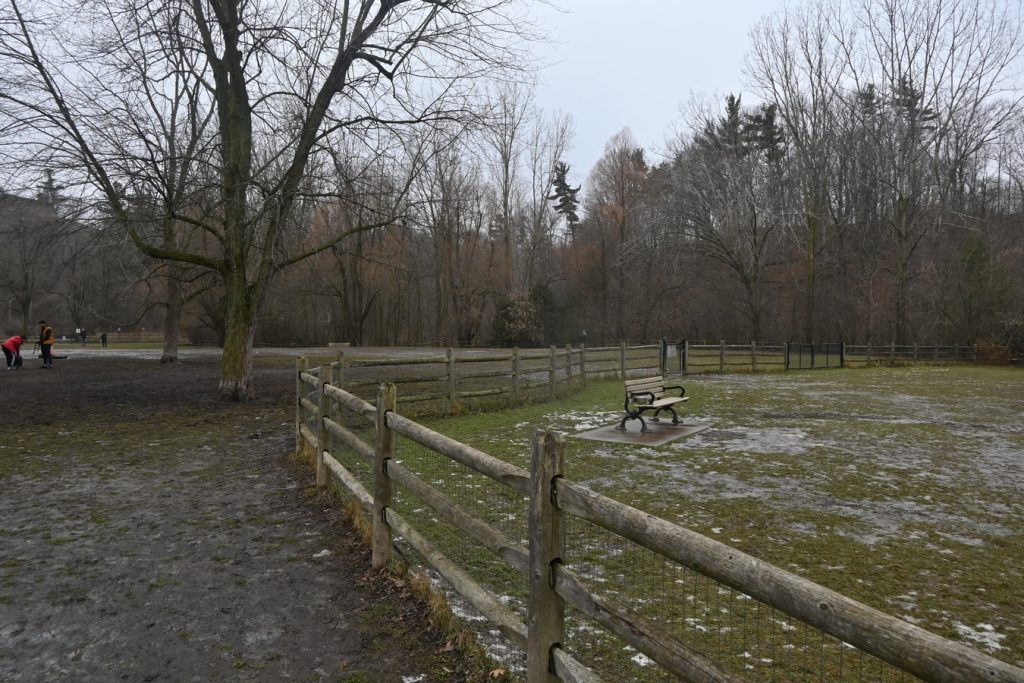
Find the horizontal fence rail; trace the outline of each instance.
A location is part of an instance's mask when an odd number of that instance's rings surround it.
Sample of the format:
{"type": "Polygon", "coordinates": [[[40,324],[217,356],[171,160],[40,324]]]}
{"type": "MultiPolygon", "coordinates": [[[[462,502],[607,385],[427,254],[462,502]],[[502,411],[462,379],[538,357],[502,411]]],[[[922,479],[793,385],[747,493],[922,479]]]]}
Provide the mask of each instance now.
{"type": "MultiPolygon", "coordinates": [[[[373,565],[386,566],[395,547],[409,547],[524,655],[527,682],[618,680],[620,672],[604,677],[598,671],[618,648],[592,648],[589,640],[617,639],[667,672],[687,681],[806,680],[859,680],[994,681],[1024,683],[1024,671],[963,644],[945,639],[678,525],[596,493],[567,478],[564,441],[560,434],[538,431],[533,436],[528,469],[497,458],[426,427],[399,413],[395,383],[379,384],[375,405],[339,385],[347,369],[340,361],[311,370],[301,359],[296,374],[296,445],[314,450],[318,487],[335,486],[357,501],[373,522],[373,565]],[[742,624],[770,623],[773,647],[777,636],[787,657],[750,664],[746,634],[737,643],[709,642],[685,611],[701,605],[707,614],[729,613],[742,624]],[[625,595],[609,579],[626,581],[630,563],[618,548],[626,542],[657,559],[675,597],[625,595]],[[788,636],[795,624],[822,643],[815,650],[788,636]],[[662,599],[667,608],[684,610],[682,616],[645,612],[645,602],[662,599]],[[596,540],[593,529],[618,540],[596,540]]],[[[669,356],[661,345],[661,362],[669,356]]],[[[627,356],[623,347],[611,351],[627,356]]]]}

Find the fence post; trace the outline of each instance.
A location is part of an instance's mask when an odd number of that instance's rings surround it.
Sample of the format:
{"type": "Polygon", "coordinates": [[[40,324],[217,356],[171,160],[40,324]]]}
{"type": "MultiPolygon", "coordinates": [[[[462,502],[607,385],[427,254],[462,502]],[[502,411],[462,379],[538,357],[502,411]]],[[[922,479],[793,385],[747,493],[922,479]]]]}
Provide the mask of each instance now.
{"type": "Polygon", "coordinates": [[[840,341],[840,363],[839,368],[845,368],[846,362],[846,345],[845,341],[840,341]]]}
{"type": "Polygon", "coordinates": [[[891,340],[890,345],[890,364],[895,364],[895,342],[891,340]]]}
{"type": "Polygon", "coordinates": [[[913,349],[913,360],[916,361],[918,360],[918,344],[914,342],[913,349]]]}
{"type": "Polygon", "coordinates": [[[454,408],[456,393],[456,361],[453,348],[449,347],[446,352],[447,360],[447,413],[451,416],[454,412],[454,408]]]}
{"type": "Polygon", "coordinates": [[[688,364],[689,348],[689,344],[688,340],[683,340],[682,345],[681,370],[682,374],[688,374],[688,364]]]}
{"type": "Polygon", "coordinates": [[[976,342],[973,347],[973,363],[977,365],[978,359],[978,345],[976,342]]]}
{"type": "Polygon", "coordinates": [[[756,346],[756,342],[751,341],[751,358],[752,372],[757,372],[757,363],[756,346]]]}
{"type": "Polygon", "coordinates": [[[376,443],[374,463],[374,479],[372,549],[371,566],[377,569],[384,567],[390,562],[392,553],[392,537],[391,530],[384,519],[385,511],[391,504],[393,487],[387,473],[387,461],[394,456],[394,432],[387,426],[386,415],[388,411],[394,411],[397,403],[395,385],[391,383],[381,383],[377,400],[376,429],[376,443]]]}
{"type": "Polygon", "coordinates": [[[519,392],[520,366],[520,355],[519,346],[513,347],[512,368],[512,391],[514,396],[518,396],[519,392]]]}
{"type": "Polygon", "coordinates": [[[344,372],[344,353],[340,351],[337,354],[337,361],[336,372],[333,378],[333,383],[339,388],[343,388],[344,372]]]}
{"type": "Polygon", "coordinates": [[[587,380],[586,369],[586,364],[585,360],[586,354],[586,346],[585,342],[580,345],[580,372],[582,381],[585,385],[587,380]]]}
{"type": "Polygon", "coordinates": [[[626,344],[624,341],[620,343],[620,378],[624,381],[626,378],[626,344]]]}
{"type": "Polygon", "coordinates": [[[549,381],[549,393],[552,398],[555,396],[556,392],[557,362],[557,349],[555,345],[551,345],[550,350],[549,381]]]}
{"type": "Polygon", "coordinates": [[[937,342],[934,342],[933,353],[933,360],[938,360],[939,358],[939,346],[937,342]]]}
{"type": "Polygon", "coordinates": [[[810,369],[816,369],[816,362],[815,345],[812,339],[810,342],[810,369]]]}
{"type": "Polygon", "coordinates": [[[572,356],[573,352],[571,344],[566,344],[566,384],[567,388],[571,383],[572,375],[572,356]]]}
{"type": "Polygon", "coordinates": [[[532,442],[531,497],[528,525],[529,539],[529,589],[527,623],[527,683],[553,683],[559,680],[551,674],[551,651],[555,645],[564,642],[564,603],[553,588],[553,566],[562,560],[564,543],[563,522],[554,497],[554,480],[562,475],[564,464],[564,441],[559,433],[535,431],[532,442]]]}
{"type": "Polygon", "coordinates": [[[954,362],[958,362],[960,361],[959,352],[959,344],[955,343],[953,349],[954,347],[954,362]]]}
{"type": "Polygon", "coordinates": [[[791,342],[787,341],[785,344],[784,357],[784,370],[789,372],[790,368],[791,342]]]}
{"type": "Polygon", "coordinates": [[[324,456],[324,451],[329,449],[329,433],[326,428],[327,413],[330,403],[326,395],[326,388],[330,381],[333,370],[332,365],[329,363],[320,367],[318,393],[318,421],[317,448],[315,460],[316,466],[316,487],[321,490],[327,486],[327,471],[324,456]]]}
{"type": "Polygon", "coordinates": [[[867,344],[866,357],[866,364],[869,368],[871,366],[872,346],[869,340],[867,344]]]}
{"type": "Polygon", "coordinates": [[[725,344],[724,340],[720,340],[720,372],[724,373],[725,365],[725,344]]]}
{"type": "Polygon", "coordinates": [[[663,337],[660,342],[659,365],[659,374],[663,376],[667,375],[667,358],[668,346],[667,339],[663,337]]]}
{"type": "Polygon", "coordinates": [[[300,375],[308,368],[308,361],[305,357],[301,357],[296,360],[295,379],[296,394],[295,431],[295,452],[299,453],[301,449],[301,427],[303,420],[303,410],[301,402],[303,395],[303,382],[300,375]]]}

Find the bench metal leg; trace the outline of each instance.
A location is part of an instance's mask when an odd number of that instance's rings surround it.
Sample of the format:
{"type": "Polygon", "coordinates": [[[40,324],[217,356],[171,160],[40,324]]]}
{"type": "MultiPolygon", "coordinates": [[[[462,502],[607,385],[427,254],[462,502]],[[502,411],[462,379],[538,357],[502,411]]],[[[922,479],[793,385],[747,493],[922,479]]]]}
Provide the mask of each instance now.
{"type": "Polygon", "coordinates": [[[680,424],[681,422],[680,418],[672,407],[666,407],[664,408],[660,408],[651,419],[656,422],[659,421],[658,414],[664,411],[671,413],[672,417],[672,424],[680,424]]]}
{"type": "Polygon", "coordinates": [[[639,420],[641,424],[641,432],[644,433],[648,432],[649,430],[644,420],[639,413],[629,413],[622,420],[616,429],[622,431],[626,431],[626,422],[633,419],[639,420]]]}

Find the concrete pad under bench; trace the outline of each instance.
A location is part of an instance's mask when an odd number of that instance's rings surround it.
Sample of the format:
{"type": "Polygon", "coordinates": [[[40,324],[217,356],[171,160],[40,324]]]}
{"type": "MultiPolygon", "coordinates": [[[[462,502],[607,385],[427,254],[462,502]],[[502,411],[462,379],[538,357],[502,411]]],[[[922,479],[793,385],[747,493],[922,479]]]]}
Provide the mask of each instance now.
{"type": "Polygon", "coordinates": [[[711,426],[706,424],[673,424],[669,421],[656,422],[648,421],[648,432],[641,432],[639,421],[627,425],[625,430],[618,430],[618,423],[571,435],[575,438],[605,442],[633,444],[652,446],[662,445],[671,441],[700,432],[711,426]]]}

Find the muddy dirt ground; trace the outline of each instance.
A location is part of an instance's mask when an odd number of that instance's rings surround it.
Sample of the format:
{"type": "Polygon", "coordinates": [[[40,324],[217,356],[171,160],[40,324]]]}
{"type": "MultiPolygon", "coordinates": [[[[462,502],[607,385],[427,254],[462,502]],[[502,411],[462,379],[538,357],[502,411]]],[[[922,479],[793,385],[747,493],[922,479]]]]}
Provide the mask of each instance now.
{"type": "Polygon", "coordinates": [[[400,682],[477,680],[487,674],[452,649],[402,581],[370,570],[368,551],[332,502],[310,490],[311,473],[288,455],[293,448],[293,359],[260,357],[257,362],[257,400],[243,406],[216,401],[217,358],[206,355],[186,356],[175,366],[161,366],[153,360],[106,354],[73,355],[45,371],[29,353],[23,371],[0,371],[0,681],[201,681],[212,680],[391,681],[400,682]]]}

